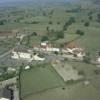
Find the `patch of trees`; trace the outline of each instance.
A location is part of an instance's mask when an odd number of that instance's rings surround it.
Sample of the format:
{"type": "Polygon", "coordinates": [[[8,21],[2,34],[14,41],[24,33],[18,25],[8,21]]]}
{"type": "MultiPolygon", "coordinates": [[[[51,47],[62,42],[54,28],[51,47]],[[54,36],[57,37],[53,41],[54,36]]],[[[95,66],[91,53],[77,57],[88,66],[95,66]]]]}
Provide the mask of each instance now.
{"type": "Polygon", "coordinates": [[[64,37],[64,32],[62,31],[57,31],[56,34],[57,39],[63,39],[64,37]]]}
{"type": "Polygon", "coordinates": [[[78,73],[78,75],[80,75],[84,76],[85,74],[84,70],[80,70],[78,73]]]}
{"type": "Polygon", "coordinates": [[[44,41],[48,41],[49,40],[47,36],[43,36],[41,39],[42,43],[44,41]]]}
{"type": "Polygon", "coordinates": [[[47,32],[49,32],[50,31],[50,27],[48,25],[46,28],[47,32]]]}
{"type": "Polygon", "coordinates": [[[87,27],[91,24],[89,22],[85,22],[84,25],[85,26],[87,27]]]}
{"type": "Polygon", "coordinates": [[[87,63],[91,63],[91,59],[89,51],[88,54],[87,52],[83,59],[84,62],[87,63]]]}
{"type": "Polygon", "coordinates": [[[52,15],[53,15],[54,11],[54,10],[55,9],[51,10],[49,14],[52,15]]]}
{"type": "Polygon", "coordinates": [[[80,30],[76,30],[76,34],[83,36],[85,34],[84,31],[80,30]]]}
{"type": "Polygon", "coordinates": [[[58,20],[57,24],[59,25],[60,23],[58,20]]]}
{"type": "Polygon", "coordinates": [[[33,21],[29,24],[38,24],[41,23],[37,21],[33,21]]]}
{"type": "Polygon", "coordinates": [[[8,73],[10,74],[6,73],[1,76],[0,77],[0,81],[7,80],[16,76],[16,72],[12,72],[14,73],[8,73]]]}
{"type": "Polygon", "coordinates": [[[32,36],[37,36],[38,35],[35,31],[34,33],[33,31],[32,36]]]}
{"type": "Polygon", "coordinates": [[[64,31],[60,30],[62,31],[56,31],[52,30],[47,33],[49,37],[53,38],[54,40],[63,39],[64,37],[64,31]]]}
{"type": "Polygon", "coordinates": [[[41,23],[37,21],[34,21],[30,22],[25,22],[25,24],[37,24],[41,23]]]}
{"type": "Polygon", "coordinates": [[[4,20],[0,20],[0,25],[6,25],[4,24],[8,21],[4,20]]]}
{"type": "Polygon", "coordinates": [[[48,24],[52,25],[54,23],[51,21],[50,20],[48,24]]]}
{"type": "Polygon", "coordinates": [[[94,73],[97,75],[100,75],[100,69],[96,69],[95,71],[94,69],[94,73]]]}
{"type": "Polygon", "coordinates": [[[93,16],[91,16],[93,15],[89,16],[89,20],[93,20],[93,16]]]}
{"type": "Polygon", "coordinates": [[[99,21],[100,23],[100,14],[97,14],[97,21],[99,21]]]}
{"type": "Polygon", "coordinates": [[[81,11],[81,7],[79,7],[74,9],[68,10],[65,11],[68,13],[77,13],[81,11]]]}
{"type": "Polygon", "coordinates": [[[63,31],[67,30],[68,27],[72,24],[76,22],[75,18],[74,17],[70,17],[70,19],[65,23],[63,27],[63,31]]]}

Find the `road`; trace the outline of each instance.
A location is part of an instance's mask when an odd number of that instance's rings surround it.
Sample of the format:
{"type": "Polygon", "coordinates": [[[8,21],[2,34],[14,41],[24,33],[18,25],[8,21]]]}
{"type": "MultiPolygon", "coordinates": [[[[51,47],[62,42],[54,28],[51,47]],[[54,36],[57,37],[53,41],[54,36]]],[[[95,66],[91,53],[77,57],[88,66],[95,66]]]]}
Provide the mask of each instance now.
{"type": "Polygon", "coordinates": [[[5,87],[6,85],[13,84],[14,83],[15,85],[16,81],[16,77],[13,78],[0,82],[0,87],[5,87]]]}

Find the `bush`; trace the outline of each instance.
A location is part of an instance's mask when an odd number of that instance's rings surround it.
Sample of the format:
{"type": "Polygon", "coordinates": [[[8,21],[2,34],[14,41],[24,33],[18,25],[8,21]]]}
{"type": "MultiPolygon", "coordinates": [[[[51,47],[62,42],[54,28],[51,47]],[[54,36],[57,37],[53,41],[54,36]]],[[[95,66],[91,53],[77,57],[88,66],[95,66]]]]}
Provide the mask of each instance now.
{"type": "Polygon", "coordinates": [[[83,61],[86,63],[90,63],[91,61],[90,53],[87,53],[86,56],[85,55],[83,61]]]}
{"type": "Polygon", "coordinates": [[[37,34],[38,33],[34,32],[33,31],[32,36],[37,36],[37,34]]]}
{"type": "Polygon", "coordinates": [[[94,70],[94,72],[96,75],[100,75],[100,70],[94,70]]]}
{"type": "Polygon", "coordinates": [[[57,36],[58,40],[60,37],[61,39],[64,38],[64,32],[63,31],[59,31],[58,33],[57,31],[57,36]]]}
{"type": "Polygon", "coordinates": [[[52,25],[54,23],[51,21],[49,21],[49,24],[52,25]]]}
{"type": "Polygon", "coordinates": [[[94,18],[91,16],[89,16],[89,20],[92,20],[94,18]]]}
{"type": "Polygon", "coordinates": [[[48,37],[47,36],[43,36],[41,40],[43,42],[44,41],[48,41],[48,37]]]}
{"type": "Polygon", "coordinates": [[[4,25],[5,22],[1,20],[0,23],[0,25],[4,25]]]}
{"type": "Polygon", "coordinates": [[[85,22],[84,26],[88,27],[90,24],[89,22],[85,22]]]}
{"type": "Polygon", "coordinates": [[[80,75],[85,75],[85,72],[82,70],[81,70],[77,73],[80,75]]]}
{"type": "Polygon", "coordinates": [[[77,29],[76,34],[80,35],[84,35],[84,32],[80,30],[78,30],[77,29]]]}

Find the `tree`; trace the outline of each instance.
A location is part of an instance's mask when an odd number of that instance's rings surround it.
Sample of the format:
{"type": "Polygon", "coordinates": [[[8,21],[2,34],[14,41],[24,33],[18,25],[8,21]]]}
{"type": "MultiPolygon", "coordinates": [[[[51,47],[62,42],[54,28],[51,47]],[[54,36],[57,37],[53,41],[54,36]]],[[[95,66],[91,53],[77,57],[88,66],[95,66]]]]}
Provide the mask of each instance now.
{"type": "Polygon", "coordinates": [[[51,21],[49,21],[49,24],[52,25],[54,23],[51,21]]]}
{"type": "Polygon", "coordinates": [[[29,34],[27,37],[27,45],[26,43],[27,47],[29,45],[31,36],[29,34]]]}
{"type": "Polygon", "coordinates": [[[60,23],[58,20],[57,24],[59,25],[60,23]]]}
{"type": "Polygon", "coordinates": [[[69,22],[72,23],[76,22],[74,17],[70,17],[69,22]]]}
{"type": "Polygon", "coordinates": [[[46,30],[49,32],[50,29],[48,25],[46,28],[46,30]]]}
{"type": "Polygon", "coordinates": [[[71,24],[76,22],[74,17],[70,17],[70,19],[66,22],[65,23],[63,27],[63,31],[67,30],[68,26],[72,25],[71,24]]]}
{"type": "Polygon", "coordinates": [[[76,33],[77,34],[82,36],[83,34],[84,36],[84,32],[80,30],[77,30],[76,33]]]}
{"type": "Polygon", "coordinates": [[[0,25],[4,25],[4,21],[1,20],[0,23],[0,25]]]}
{"type": "Polygon", "coordinates": [[[85,74],[84,70],[81,70],[77,73],[80,75],[85,75],[85,74]]]}
{"type": "Polygon", "coordinates": [[[43,36],[41,40],[43,42],[44,41],[48,41],[48,37],[47,36],[43,36]]]}
{"type": "Polygon", "coordinates": [[[58,55],[58,52],[56,51],[55,50],[54,54],[58,55]]]}
{"type": "Polygon", "coordinates": [[[97,14],[97,17],[99,21],[100,19],[100,14],[97,14]]]}
{"type": "Polygon", "coordinates": [[[94,18],[91,16],[89,16],[89,20],[92,20],[94,18]]]}
{"type": "Polygon", "coordinates": [[[84,26],[88,27],[90,24],[89,22],[85,22],[84,26]]]}
{"type": "Polygon", "coordinates": [[[83,61],[86,63],[90,63],[91,61],[90,53],[88,51],[88,54],[87,52],[85,57],[84,55],[83,61]]]}
{"type": "Polygon", "coordinates": [[[37,36],[37,34],[38,33],[34,32],[33,31],[32,36],[37,36]]]}
{"type": "Polygon", "coordinates": [[[59,31],[58,33],[57,31],[57,36],[58,40],[60,37],[61,39],[64,38],[64,32],[63,31],[59,31]]]}

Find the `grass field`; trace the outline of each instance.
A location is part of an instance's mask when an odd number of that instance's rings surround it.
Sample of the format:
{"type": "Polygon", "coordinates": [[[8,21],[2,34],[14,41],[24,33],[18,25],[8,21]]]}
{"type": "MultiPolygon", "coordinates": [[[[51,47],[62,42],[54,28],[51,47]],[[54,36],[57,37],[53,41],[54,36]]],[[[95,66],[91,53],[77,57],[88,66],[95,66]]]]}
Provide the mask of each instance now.
{"type": "MultiPolygon", "coordinates": [[[[95,66],[89,64],[74,62],[70,62],[69,64],[74,65],[72,66],[78,70],[78,71],[82,70],[80,71],[84,71],[85,75],[85,79],[88,80],[89,80],[90,84],[89,82],[89,85],[85,85],[83,84],[85,83],[81,82],[75,84],[69,85],[66,84],[65,87],[64,85],[65,89],[62,89],[62,87],[54,88],[53,90],[53,88],[49,90],[49,89],[46,91],[39,93],[37,93],[28,97],[29,98],[23,98],[23,100],[51,100],[52,97],[52,100],[67,100],[65,99],[72,100],[95,100],[95,96],[96,98],[96,100],[99,100],[100,96],[99,93],[100,95],[100,80],[99,78],[100,76],[96,75],[94,72],[95,69],[100,69],[95,66]]],[[[51,85],[51,87],[56,85],[60,86],[58,85],[61,85],[61,83],[59,84],[57,84],[61,81],[57,81],[59,82],[55,84],[53,82],[55,80],[51,81],[50,80],[55,78],[49,78],[49,80],[49,81],[48,80],[48,79],[45,78],[45,76],[43,77],[46,79],[45,83],[44,82],[45,81],[42,81],[41,86],[42,84],[42,83],[45,84],[46,84],[46,85],[43,85],[43,86],[42,88],[39,86],[38,85],[39,89],[39,90],[45,88],[44,87],[45,86],[46,87],[47,87],[47,80],[48,82],[50,82],[49,84],[49,88],[51,85]],[[53,83],[53,85],[51,84],[53,83]]],[[[38,76],[37,79],[35,74],[35,81],[36,83],[37,81],[37,85],[39,84],[39,80],[38,83],[37,80],[38,76]]],[[[34,87],[35,85],[34,89],[38,90],[35,84],[34,82],[34,87]]],[[[25,83],[24,81],[24,84],[28,81],[30,80],[27,78],[28,79],[25,83]]],[[[37,72],[34,68],[35,73],[37,72]]],[[[44,73],[46,74],[44,75],[48,75],[49,74],[44,73]]],[[[31,87],[29,86],[27,87],[29,88],[31,87]]],[[[41,77],[43,75],[42,73],[41,77]]],[[[27,83],[27,84],[31,85],[28,83],[27,83]]],[[[29,90],[27,88],[25,89],[29,90]]],[[[32,76],[33,77],[34,79],[34,76],[32,76]]],[[[23,94],[25,91],[24,89],[24,91],[23,94]]],[[[44,70],[43,68],[42,70],[44,70]]],[[[33,73],[32,75],[34,75],[33,73]]],[[[39,73],[40,75],[40,72],[39,73]]]]}
{"type": "Polygon", "coordinates": [[[46,64],[47,65],[39,65],[38,67],[38,65],[31,69],[32,70],[22,72],[21,79],[21,86],[22,86],[21,88],[22,98],[26,98],[31,96],[32,95],[43,92],[44,91],[59,87],[63,86],[64,84],[62,80],[50,65],[46,64]]]}
{"type": "Polygon", "coordinates": [[[31,96],[29,98],[23,99],[26,100],[52,100],[50,99],[55,100],[67,100],[65,99],[70,100],[96,100],[94,99],[99,100],[100,96],[99,93],[100,95],[100,91],[97,91],[92,85],[86,86],[85,86],[81,83],[79,83],[72,86],[71,84],[71,86],[67,86],[65,90],[62,90],[62,88],[59,88],[51,90],[48,91],[43,93],[31,96]]]}

